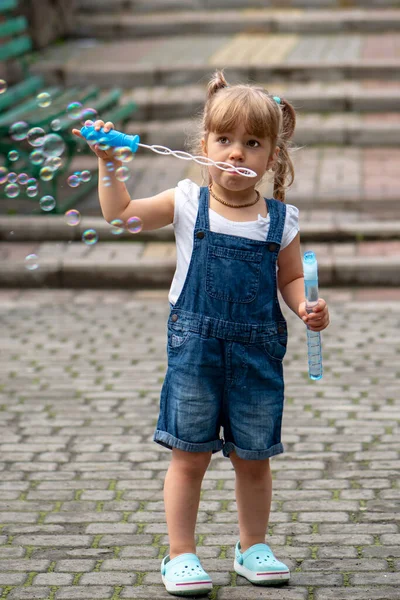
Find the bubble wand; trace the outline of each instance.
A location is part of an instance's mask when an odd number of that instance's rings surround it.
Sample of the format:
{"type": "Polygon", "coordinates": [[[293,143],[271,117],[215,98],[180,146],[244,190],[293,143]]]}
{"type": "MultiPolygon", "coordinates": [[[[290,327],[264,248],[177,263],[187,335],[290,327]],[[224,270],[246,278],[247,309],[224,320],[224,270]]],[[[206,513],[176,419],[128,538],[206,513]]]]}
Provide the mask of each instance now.
{"type": "MultiPolygon", "coordinates": [[[[314,307],[318,304],[319,293],[318,288],[318,265],[315,253],[311,251],[307,251],[304,255],[303,260],[303,264],[306,304],[306,311],[308,314],[312,312],[314,307]]],[[[320,332],[311,331],[307,325],[308,367],[309,365],[309,377],[314,380],[318,380],[322,378],[323,371],[322,362],[322,355],[321,336],[320,332]]]]}
{"type": "Polygon", "coordinates": [[[208,166],[212,165],[224,171],[231,172],[235,172],[246,177],[257,177],[256,173],[250,169],[243,167],[236,167],[229,163],[220,161],[215,161],[205,156],[195,156],[183,151],[174,151],[164,146],[156,145],[148,145],[140,143],[140,137],[137,135],[129,135],[112,129],[106,133],[102,128],[95,130],[93,125],[86,125],[80,129],[81,135],[90,143],[96,143],[103,144],[109,147],[126,147],[136,154],[138,147],[147,148],[158,154],[166,155],[170,155],[183,160],[192,160],[198,164],[208,166]]]}

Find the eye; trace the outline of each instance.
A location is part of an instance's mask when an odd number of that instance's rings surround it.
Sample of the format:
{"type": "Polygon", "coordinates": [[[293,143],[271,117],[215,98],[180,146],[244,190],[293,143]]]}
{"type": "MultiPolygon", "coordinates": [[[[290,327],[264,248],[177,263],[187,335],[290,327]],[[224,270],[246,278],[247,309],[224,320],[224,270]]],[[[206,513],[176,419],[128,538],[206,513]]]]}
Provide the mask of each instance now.
{"type": "Polygon", "coordinates": [[[257,140],[253,139],[247,142],[248,146],[250,146],[252,148],[256,148],[260,146],[260,144],[257,140]]]}
{"type": "Polygon", "coordinates": [[[217,141],[222,144],[226,144],[230,141],[229,140],[226,136],[222,136],[218,137],[217,141]]]}

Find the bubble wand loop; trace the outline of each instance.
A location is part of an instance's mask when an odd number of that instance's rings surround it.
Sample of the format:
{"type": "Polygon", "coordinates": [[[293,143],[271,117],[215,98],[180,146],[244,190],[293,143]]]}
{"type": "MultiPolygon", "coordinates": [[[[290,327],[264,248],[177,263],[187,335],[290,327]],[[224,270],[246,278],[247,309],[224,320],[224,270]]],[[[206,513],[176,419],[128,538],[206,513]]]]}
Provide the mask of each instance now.
{"type": "MultiPolygon", "coordinates": [[[[307,313],[313,312],[313,308],[318,304],[319,293],[318,288],[318,267],[315,252],[309,251],[304,253],[303,262],[304,280],[305,286],[306,308],[307,313]]],[[[322,362],[322,355],[321,336],[320,332],[311,331],[307,325],[308,367],[309,365],[309,377],[314,380],[318,380],[322,378],[323,371],[322,362]]]]}
{"type": "Polygon", "coordinates": [[[256,173],[250,169],[243,167],[235,167],[228,163],[220,161],[214,161],[205,156],[195,156],[183,151],[174,151],[164,146],[156,145],[148,145],[140,143],[140,137],[137,135],[129,135],[112,129],[105,133],[102,127],[100,130],[95,130],[93,125],[87,126],[86,125],[79,130],[83,137],[90,143],[97,143],[106,145],[110,147],[128,147],[134,154],[139,146],[143,148],[149,149],[158,154],[165,155],[170,155],[183,160],[191,160],[201,165],[208,166],[215,166],[224,171],[231,172],[235,172],[245,177],[257,177],[256,173]]]}

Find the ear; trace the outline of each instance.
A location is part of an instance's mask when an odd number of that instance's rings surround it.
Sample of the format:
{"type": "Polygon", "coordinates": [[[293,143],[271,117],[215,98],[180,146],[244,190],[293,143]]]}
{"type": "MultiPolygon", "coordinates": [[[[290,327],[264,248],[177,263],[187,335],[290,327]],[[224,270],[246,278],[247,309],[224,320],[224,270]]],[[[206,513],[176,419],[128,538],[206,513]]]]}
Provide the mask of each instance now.
{"type": "Polygon", "coordinates": [[[277,145],[273,153],[269,158],[267,164],[266,171],[269,171],[270,169],[274,170],[275,164],[280,152],[280,149],[277,145]]]}
{"type": "Polygon", "coordinates": [[[201,141],[201,145],[202,151],[205,156],[207,156],[207,143],[204,137],[203,139],[202,137],[201,141]]]}

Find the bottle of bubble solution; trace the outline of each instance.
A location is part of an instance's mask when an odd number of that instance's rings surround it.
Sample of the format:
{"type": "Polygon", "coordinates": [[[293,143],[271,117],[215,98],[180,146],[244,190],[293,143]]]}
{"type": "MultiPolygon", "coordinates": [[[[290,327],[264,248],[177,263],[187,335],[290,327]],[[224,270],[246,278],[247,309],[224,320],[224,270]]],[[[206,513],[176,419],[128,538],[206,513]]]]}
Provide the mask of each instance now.
{"type": "MultiPolygon", "coordinates": [[[[315,253],[311,251],[307,251],[304,255],[303,260],[303,266],[305,287],[306,307],[306,311],[308,314],[312,312],[314,307],[318,304],[319,293],[318,288],[318,265],[315,253]]],[[[322,355],[321,336],[320,332],[311,331],[307,325],[307,337],[308,355],[309,377],[313,380],[318,380],[322,378],[323,371],[322,362],[322,355]]]]}

